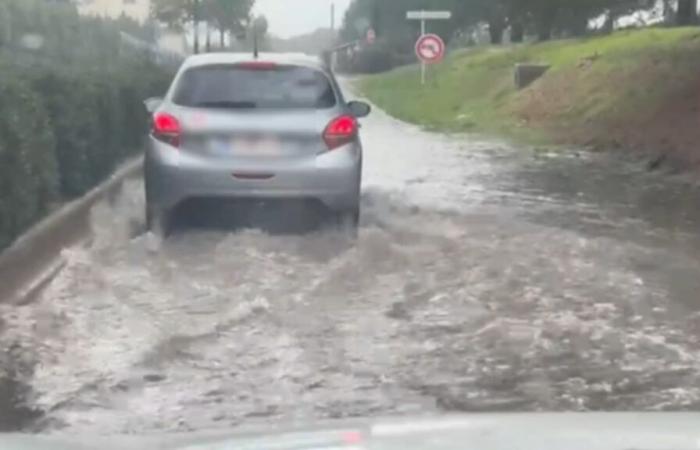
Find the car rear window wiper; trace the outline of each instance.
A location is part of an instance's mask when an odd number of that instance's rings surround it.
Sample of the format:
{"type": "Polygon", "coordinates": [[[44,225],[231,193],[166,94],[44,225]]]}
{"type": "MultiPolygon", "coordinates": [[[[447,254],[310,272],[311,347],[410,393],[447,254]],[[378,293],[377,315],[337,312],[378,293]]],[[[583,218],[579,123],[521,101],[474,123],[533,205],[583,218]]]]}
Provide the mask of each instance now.
{"type": "Polygon", "coordinates": [[[257,108],[257,104],[255,102],[241,101],[210,101],[206,102],[199,102],[194,104],[193,106],[198,107],[211,108],[234,109],[252,109],[257,108]]]}

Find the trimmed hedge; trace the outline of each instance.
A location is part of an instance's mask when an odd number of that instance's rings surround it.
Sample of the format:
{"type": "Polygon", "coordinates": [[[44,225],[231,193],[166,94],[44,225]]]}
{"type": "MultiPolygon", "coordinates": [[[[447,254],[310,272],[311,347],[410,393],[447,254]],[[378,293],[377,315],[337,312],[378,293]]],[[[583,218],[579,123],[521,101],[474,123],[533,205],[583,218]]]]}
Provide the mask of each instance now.
{"type": "Polygon", "coordinates": [[[16,74],[4,66],[0,83],[0,247],[5,246],[38,217],[45,213],[56,196],[59,175],[54,151],[54,137],[50,124],[49,116],[40,96],[16,74]]]}
{"type": "Polygon", "coordinates": [[[79,196],[103,179],[114,169],[115,165],[127,156],[140,149],[141,140],[146,133],[147,117],[142,101],[150,96],[161,95],[165,91],[168,78],[152,68],[146,68],[130,73],[82,73],[78,71],[48,71],[32,76],[31,83],[34,90],[41,95],[49,115],[55,139],[55,151],[60,177],[60,194],[65,197],[79,196]]]}
{"type": "Polygon", "coordinates": [[[170,72],[152,62],[147,55],[123,47],[119,32],[119,22],[80,18],[72,7],[33,0],[3,0],[0,10],[0,249],[6,247],[20,234],[50,210],[52,205],[81,195],[104,179],[128,156],[141,150],[142,139],[146,134],[147,114],[141,101],[149,97],[163,95],[171,77],[170,72]],[[21,42],[26,35],[40,33],[45,42],[41,48],[24,49],[21,42]],[[13,32],[6,31],[8,22],[13,32]]]}

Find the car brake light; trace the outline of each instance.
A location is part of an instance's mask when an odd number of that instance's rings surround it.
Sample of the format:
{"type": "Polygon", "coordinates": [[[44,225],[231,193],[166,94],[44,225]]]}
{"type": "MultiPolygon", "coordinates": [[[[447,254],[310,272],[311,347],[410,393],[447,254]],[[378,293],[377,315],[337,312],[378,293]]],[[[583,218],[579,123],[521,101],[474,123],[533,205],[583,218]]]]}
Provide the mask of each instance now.
{"type": "Polygon", "coordinates": [[[238,63],[237,66],[245,69],[252,70],[275,70],[278,66],[276,63],[267,61],[249,61],[247,62],[238,63]]]}
{"type": "Polygon", "coordinates": [[[334,149],[351,142],[356,138],[358,130],[357,122],[355,118],[349,115],[345,115],[337,118],[330,122],[324,131],[323,138],[329,150],[334,149]]]}
{"type": "Polygon", "coordinates": [[[179,147],[180,144],[181,130],[180,124],[177,118],[169,114],[163,112],[154,114],[152,131],[153,137],[161,141],[169,144],[175,147],[179,147]]]}

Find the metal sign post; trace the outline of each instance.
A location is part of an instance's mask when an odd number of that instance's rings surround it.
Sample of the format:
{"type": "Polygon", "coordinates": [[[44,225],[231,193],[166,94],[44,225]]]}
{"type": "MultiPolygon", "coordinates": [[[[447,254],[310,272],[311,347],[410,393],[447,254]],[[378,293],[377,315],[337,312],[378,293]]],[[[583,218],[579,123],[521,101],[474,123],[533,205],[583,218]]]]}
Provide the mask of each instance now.
{"type": "MultiPolygon", "coordinates": [[[[406,15],[407,20],[421,20],[421,37],[419,38],[419,42],[427,34],[426,25],[426,21],[431,20],[447,20],[451,19],[452,15],[451,11],[426,11],[423,10],[419,11],[408,11],[406,15]]],[[[424,85],[426,80],[426,72],[427,66],[426,61],[421,58],[421,84],[424,85]]]]}
{"type": "MultiPolygon", "coordinates": [[[[426,79],[427,63],[426,65],[425,61],[421,60],[421,85],[425,85],[426,79]]],[[[421,19],[421,38],[426,35],[426,23],[425,19],[421,19]]]]}

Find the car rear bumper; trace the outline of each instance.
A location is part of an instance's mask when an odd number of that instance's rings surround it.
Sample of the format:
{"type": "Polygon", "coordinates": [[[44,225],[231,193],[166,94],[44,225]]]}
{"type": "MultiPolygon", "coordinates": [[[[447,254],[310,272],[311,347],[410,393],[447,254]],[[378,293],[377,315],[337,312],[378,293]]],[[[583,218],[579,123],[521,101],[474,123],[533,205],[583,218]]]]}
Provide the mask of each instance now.
{"type": "Polygon", "coordinates": [[[362,163],[360,145],[350,145],[317,155],[280,161],[224,161],[214,162],[210,159],[198,158],[181,153],[177,150],[157,142],[152,142],[147,152],[145,172],[147,197],[150,206],[164,210],[171,210],[187,200],[201,198],[284,199],[316,199],[330,209],[339,211],[357,208],[359,203],[362,163]]]}

